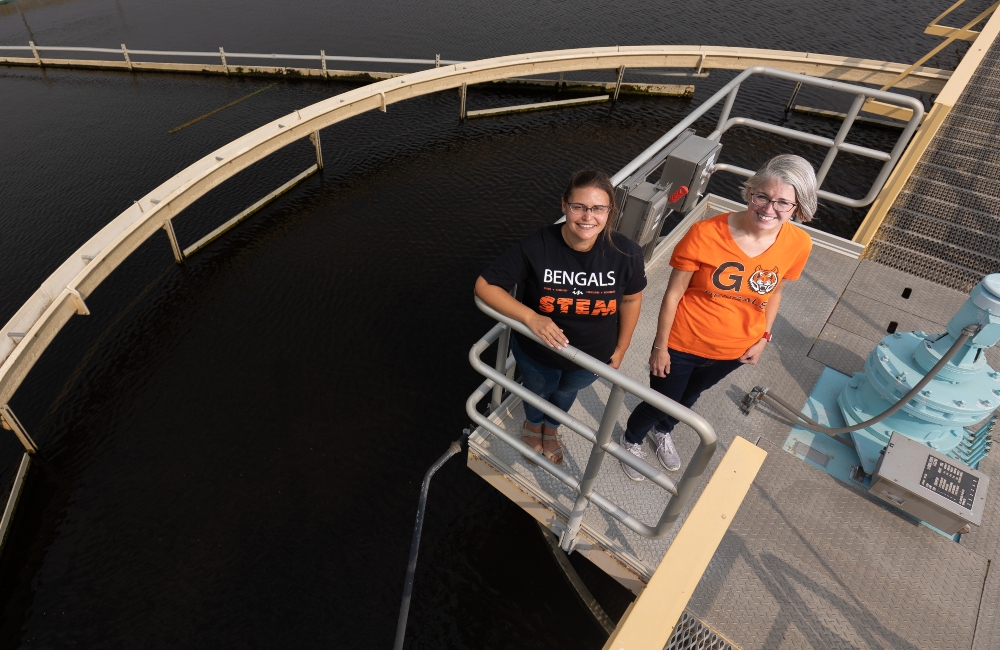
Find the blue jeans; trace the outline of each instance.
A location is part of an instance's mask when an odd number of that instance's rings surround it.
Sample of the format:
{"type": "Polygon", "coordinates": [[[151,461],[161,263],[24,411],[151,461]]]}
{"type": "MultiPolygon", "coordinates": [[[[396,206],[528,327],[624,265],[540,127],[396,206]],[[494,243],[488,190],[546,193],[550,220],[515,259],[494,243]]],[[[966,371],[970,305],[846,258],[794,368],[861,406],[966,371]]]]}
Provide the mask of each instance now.
{"type": "MultiPolygon", "coordinates": [[[[650,387],[658,392],[688,408],[694,405],[701,394],[743,364],[738,359],[730,360],[714,360],[670,349],[670,372],[664,377],[658,377],[650,374],[650,387]]],[[[641,443],[650,429],[655,426],[658,431],[670,433],[678,421],[644,401],[634,409],[628,420],[623,438],[630,443],[641,443]]]]}
{"type": "MultiPolygon", "coordinates": [[[[596,374],[583,369],[571,371],[552,368],[540,363],[522,351],[516,341],[516,337],[511,337],[511,349],[518,367],[521,372],[523,386],[564,411],[568,411],[574,402],[579,391],[592,383],[597,378],[596,374]]],[[[533,425],[545,424],[556,429],[561,424],[525,401],[523,405],[527,422],[533,425]]]]}

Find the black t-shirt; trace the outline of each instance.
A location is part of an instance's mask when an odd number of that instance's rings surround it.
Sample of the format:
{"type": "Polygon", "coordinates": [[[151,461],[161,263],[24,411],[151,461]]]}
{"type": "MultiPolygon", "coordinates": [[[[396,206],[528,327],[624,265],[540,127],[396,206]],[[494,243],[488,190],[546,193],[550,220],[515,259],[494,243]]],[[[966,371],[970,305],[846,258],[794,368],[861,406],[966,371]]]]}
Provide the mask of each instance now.
{"type": "MultiPolygon", "coordinates": [[[[564,240],[561,233],[562,224],[553,224],[531,234],[509,249],[481,275],[490,284],[509,290],[516,285],[523,285],[522,302],[540,314],[550,317],[563,331],[570,344],[603,362],[609,362],[617,343],[618,327],[617,311],[624,296],[641,292],[647,284],[641,248],[622,234],[611,232],[616,249],[608,244],[603,234],[599,236],[592,249],[586,252],[575,251],[564,240]]],[[[578,370],[578,366],[550,349],[516,333],[521,349],[538,362],[550,367],[565,370],[578,370]]]]}

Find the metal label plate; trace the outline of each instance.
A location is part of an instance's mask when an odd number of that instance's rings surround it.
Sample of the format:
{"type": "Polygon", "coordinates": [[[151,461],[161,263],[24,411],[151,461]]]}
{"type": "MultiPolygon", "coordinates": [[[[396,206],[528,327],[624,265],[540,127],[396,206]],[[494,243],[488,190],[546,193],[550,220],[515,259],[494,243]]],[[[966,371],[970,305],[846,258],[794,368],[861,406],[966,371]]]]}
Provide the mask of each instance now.
{"type": "Polygon", "coordinates": [[[920,485],[925,488],[954,502],[963,508],[971,511],[974,503],[979,481],[978,477],[961,469],[957,466],[941,460],[932,455],[928,455],[920,480],[920,485]]]}

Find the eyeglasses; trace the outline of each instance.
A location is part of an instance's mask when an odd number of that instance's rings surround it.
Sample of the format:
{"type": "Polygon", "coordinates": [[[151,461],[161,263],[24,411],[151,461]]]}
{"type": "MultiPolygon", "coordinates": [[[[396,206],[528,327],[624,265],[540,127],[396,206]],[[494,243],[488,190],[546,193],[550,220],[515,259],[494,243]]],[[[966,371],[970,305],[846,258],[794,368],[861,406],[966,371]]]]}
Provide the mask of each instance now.
{"type": "Polygon", "coordinates": [[[580,203],[569,203],[568,206],[571,213],[576,216],[584,215],[586,212],[591,211],[596,216],[605,216],[609,214],[611,207],[604,205],[587,206],[580,203]]]}
{"type": "Polygon", "coordinates": [[[773,204],[775,212],[782,214],[786,213],[795,208],[799,204],[782,199],[771,200],[766,194],[752,194],[750,197],[751,203],[757,208],[765,208],[769,204],[773,204]]]}

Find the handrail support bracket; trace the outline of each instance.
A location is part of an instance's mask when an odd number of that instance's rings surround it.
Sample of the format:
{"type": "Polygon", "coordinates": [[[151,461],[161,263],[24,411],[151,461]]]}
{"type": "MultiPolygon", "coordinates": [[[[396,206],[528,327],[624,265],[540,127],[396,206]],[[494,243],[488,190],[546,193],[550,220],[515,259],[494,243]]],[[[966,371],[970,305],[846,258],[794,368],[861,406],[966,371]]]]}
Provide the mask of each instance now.
{"type": "Polygon", "coordinates": [[[178,241],[171,219],[166,219],[164,222],[163,228],[167,233],[176,263],[181,264],[184,260],[184,255],[178,241]]]}
{"type": "Polygon", "coordinates": [[[311,133],[309,137],[315,148],[317,164],[318,169],[322,170],[324,166],[320,134],[319,129],[311,133]]]}
{"type": "Polygon", "coordinates": [[[12,431],[22,444],[28,454],[35,455],[39,450],[37,445],[30,436],[21,424],[8,405],[0,405],[0,425],[4,429],[12,431]]]}
{"type": "Polygon", "coordinates": [[[84,299],[77,289],[73,288],[67,287],[67,291],[76,309],[77,315],[90,315],[91,313],[84,300],[84,299]]]}
{"type": "Polygon", "coordinates": [[[130,59],[126,45],[122,42],[121,47],[129,72],[133,72],[133,66],[130,59]]]}

